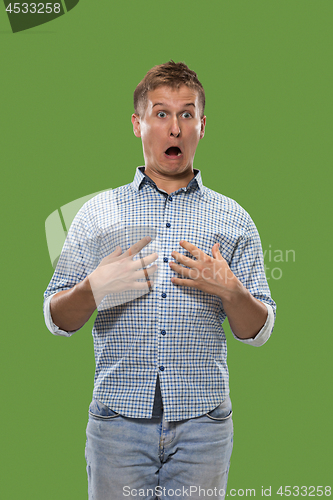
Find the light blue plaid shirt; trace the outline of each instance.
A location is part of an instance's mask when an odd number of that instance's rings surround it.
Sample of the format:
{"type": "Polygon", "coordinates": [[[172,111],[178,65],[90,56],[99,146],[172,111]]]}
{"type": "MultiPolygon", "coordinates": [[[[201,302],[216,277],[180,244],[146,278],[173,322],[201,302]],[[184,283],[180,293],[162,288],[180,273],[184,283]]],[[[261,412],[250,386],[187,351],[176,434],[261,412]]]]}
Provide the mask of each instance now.
{"type": "Polygon", "coordinates": [[[195,176],[186,188],[181,188],[170,195],[159,189],[144,173],[144,167],[138,167],[133,183],[97,195],[85,204],[74,219],[56,269],[44,296],[44,312],[47,324],[52,333],[69,336],[74,332],[63,332],[52,323],[49,306],[51,297],[59,291],[71,288],[92,272],[103,258],[120,245],[123,251],[144,235],[152,235],[154,247],[147,247],[146,254],[158,250],[158,271],[152,291],[125,303],[118,303],[106,298],[99,307],[93,330],[96,369],[93,396],[116,412],[131,418],[151,418],[152,414],[157,376],[160,382],[165,418],[170,422],[199,416],[218,406],[229,393],[229,379],[227,363],[227,345],[222,323],[226,317],[221,299],[192,288],[173,285],[170,279],[175,274],[167,264],[173,250],[190,255],[178,245],[181,240],[189,241],[209,255],[214,244],[219,241],[221,253],[233,272],[253,295],[266,304],[268,311],[267,323],[254,339],[243,340],[247,344],[261,345],[268,339],[273,328],[276,306],[270,295],[270,291],[266,280],[260,239],[256,228],[248,213],[234,201],[203,186],[200,172],[195,170],[195,176]]]}

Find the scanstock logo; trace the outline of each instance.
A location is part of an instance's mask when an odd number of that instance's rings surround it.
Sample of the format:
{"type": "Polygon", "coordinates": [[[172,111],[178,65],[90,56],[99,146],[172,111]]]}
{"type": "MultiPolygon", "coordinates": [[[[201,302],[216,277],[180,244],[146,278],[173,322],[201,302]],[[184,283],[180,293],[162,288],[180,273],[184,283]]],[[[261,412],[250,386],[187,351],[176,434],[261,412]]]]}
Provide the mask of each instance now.
{"type": "Polygon", "coordinates": [[[61,0],[49,2],[45,1],[41,2],[9,2],[8,0],[4,0],[4,2],[13,33],[18,32],[32,28],[51,21],[65,14],[76,6],[79,2],[79,0],[61,0]]]}

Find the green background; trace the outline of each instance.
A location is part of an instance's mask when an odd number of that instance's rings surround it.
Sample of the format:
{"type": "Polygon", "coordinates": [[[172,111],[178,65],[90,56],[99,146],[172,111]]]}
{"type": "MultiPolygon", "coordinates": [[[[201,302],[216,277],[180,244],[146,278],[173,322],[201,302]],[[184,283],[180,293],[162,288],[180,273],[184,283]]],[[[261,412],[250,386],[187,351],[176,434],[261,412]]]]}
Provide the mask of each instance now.
{"type": "Polygon", "coordinates": [[[133,90],[149,68],[171,59],[182,60],[198,73],[207,93],[207,128],[196,154],[195,167],[201,170],[205,185],[236,200],[252,215],[261,235],[272,295],[278,305],[278,315],[272,338],[260,350],[235,341],[227,328],[231,394],[234,412],[235,437],[228,487],[237,489],[256,488],[259,497],[262,488],[272,486],[272,498],[280,485],[329,485],[332,477],[332,411],[331,254],[332,173],[332,26],[333,2],[329,0],[167,1],[81,1],[72,11],[50,23],[13,35],[4,8],[0,11],[1,113],[1,212],[2,216],[1,273],[1,383],[2,389],[1,436],[1,497],[5,499],[63,500],[87,498],[84,450],[87,413],[93,386],[94,365],[91,321],[70,339],[52,336],[45,327],[42,312],[43,293],[53,272],[46,245],[44,223],[49,213],[84,195],[132,182],[136,166],[143,164],[140,141],[134,137],[130,121],[133,90]],[[295,261],[274,262],[275,250],[295,252],[295,261]],[[278,267],[282,272],[282,279],[273,279],[270,269],[278,267]]]}

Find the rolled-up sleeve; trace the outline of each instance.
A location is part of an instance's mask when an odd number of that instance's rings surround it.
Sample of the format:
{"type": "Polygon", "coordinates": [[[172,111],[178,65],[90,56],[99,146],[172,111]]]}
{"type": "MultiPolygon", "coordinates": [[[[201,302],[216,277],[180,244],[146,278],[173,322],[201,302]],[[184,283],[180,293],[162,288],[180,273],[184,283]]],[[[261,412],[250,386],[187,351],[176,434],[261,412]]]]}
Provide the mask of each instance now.
{"type": "Polygon", "coordinates": [[[58,336],[62,336],[69,337],[78,331],[78,330],[73,331],[69,332],[62,330],[56,325],[53,322],[53,321],[50,308],[51,299],[55,294],[48,296],[44,301],[43,308],[45,323],[49,331],[53,334],[58,336]]]}
{"type": "Polygon", "coordinates": [[[247,227],[239,241],[230,264],[231,269],[237,277],[250,292],[254,297],[262,302],[266,305],[268,313],[265,324],[254,338],[243,339],[239,338],[232,332],[235,338],[244,343],[255,346],[261,346],[269,339],[274,327],[276,312],[276,305],[271,296],[265,273],[264,260],[260,238],[258,231],[252,219],[249,215],[247,227]]]}
{"type": "Polygon", "coordinates": [[[265,303],[267,308],[268,314],[265,324],[254,338],[242,339],[238,337],[232,332],[233,336],[238,340],[242,342],[253,346],[258,347],[262,346],[263,344],[267,342],[273,330],[274,323],[275,319],[273,309],[269,304],[265,303]]]}

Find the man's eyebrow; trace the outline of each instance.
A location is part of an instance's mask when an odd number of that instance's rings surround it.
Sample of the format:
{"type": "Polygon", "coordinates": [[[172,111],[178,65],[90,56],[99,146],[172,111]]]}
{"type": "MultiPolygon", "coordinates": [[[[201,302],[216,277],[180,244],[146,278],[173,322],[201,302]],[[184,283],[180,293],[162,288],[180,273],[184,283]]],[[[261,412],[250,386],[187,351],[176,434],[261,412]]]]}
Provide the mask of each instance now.
{"type": "MultiPolygon", "coordinates": [[[[166,107],[168,106],[164,103],[156,103],[151,107],[160,106],[166,107]]],[[[181,107],[186,107],[191,106],[195,107],[195,104],[193,103],[187,103],[185,104],[181,107]]]]}

